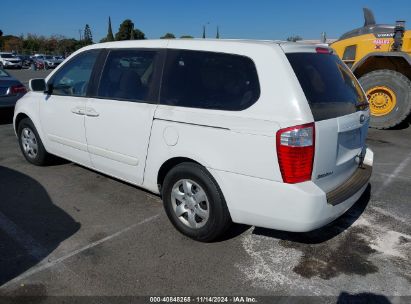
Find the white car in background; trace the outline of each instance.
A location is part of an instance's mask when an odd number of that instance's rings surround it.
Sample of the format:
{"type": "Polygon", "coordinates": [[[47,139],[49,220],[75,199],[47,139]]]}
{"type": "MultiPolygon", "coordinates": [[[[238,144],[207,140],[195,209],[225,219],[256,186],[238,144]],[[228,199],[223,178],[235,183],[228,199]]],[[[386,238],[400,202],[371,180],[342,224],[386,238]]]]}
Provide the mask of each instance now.
{"type": "Polygon", "coordinates": [[[14,117],[14,126],[23,155],[30,163],[44,165],[52,153],[161,195],[167,215],[175,227],[186,236],[202,241],[210,241],[219,237],[232,222],[297,232],[309,231],[320,227],[339,217],[358,200],[368,186],[374,154],[365,145],[370,114],[365,94],[351,72],[329,47],[273,41],[189,40],[155,40],[116,42],[88,46],[74,53],[45,79],[30,80],[31,91],[17,102],[14,117]]]}
{"type": "Polygon", "coordinates": [[[0,52],[0,68],[14,68],[21,69],[22,67],[22,60],[11,53],[4,52],[0,52]]]}
{"type": "Polygon", "coordinates": [[[53,59],[59,64],[63,62],[64,61],[64,57],[62,56],[53,56],[53,59]]]}

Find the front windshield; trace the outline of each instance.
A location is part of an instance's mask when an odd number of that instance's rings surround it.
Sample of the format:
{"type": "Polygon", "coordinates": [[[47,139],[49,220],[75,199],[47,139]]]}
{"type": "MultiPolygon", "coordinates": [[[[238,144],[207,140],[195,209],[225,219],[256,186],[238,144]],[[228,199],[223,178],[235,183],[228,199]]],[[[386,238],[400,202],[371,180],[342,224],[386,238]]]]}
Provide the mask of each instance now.
{"type": "Polygon", "coordinates": [[[12,54],[1,54],[1,56],[0,54],[1,58],[14,58],[12,54]]]}
{"type": "Polygon", "coordinates": [[[53,57],[51,56],[45,56],[45,59],[53,59],[53,57]]]}

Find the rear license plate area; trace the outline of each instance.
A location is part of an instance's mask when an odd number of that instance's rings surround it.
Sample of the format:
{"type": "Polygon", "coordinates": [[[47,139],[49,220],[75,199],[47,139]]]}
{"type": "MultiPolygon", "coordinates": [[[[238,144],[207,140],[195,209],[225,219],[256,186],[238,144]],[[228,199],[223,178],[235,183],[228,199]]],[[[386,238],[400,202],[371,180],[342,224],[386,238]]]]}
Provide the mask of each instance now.
{"type": "Polygon", "coordinates": [[[342,132],[338,134],[338,146],[337,161],[337,165],[355,158],[360,152],[362,148],[362,143],[361,128],[350,130],[351,131],[342,132]]]}

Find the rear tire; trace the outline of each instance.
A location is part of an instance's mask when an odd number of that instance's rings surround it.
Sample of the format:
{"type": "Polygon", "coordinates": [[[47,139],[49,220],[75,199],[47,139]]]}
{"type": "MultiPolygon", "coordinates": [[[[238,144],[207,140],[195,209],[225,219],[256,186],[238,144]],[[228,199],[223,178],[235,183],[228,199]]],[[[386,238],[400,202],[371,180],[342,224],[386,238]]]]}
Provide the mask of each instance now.
{"type": "Polygon", "coordinates": [[[47,165],[52,156],[45,150],[45,149],[38,133],[32,122],[29,118],[25,118],[21,120],[18,126],[18,136],[20,149],[27,161],[34,165],[41,166],[47,165]]]}
{"type": "Polygon", "coordinates": [[[164,207],[168,217],[176,229],[185,235],[193,239],[204,242],[208,242],[218,239],[227,229],[231,223],[231,218],[222,193],[217,183],[211,175],[205,168],[198,164],[186,162],[178,165],[171,169],[165,178],[162,189],[162,196],[164,207]],[[190,223],[190,214],[193,216],[190,223]]]}
{"type": "Polygon", "coordinates": [[[366,74],[359,78],[360,83],[366,93],[370,103],[371,117],[370,126],[379,129],[388,129],[397,126],[407,118],[411,111],[411,81],[404,75],[396,71],[383,69],[384,70],[377,70],[366,74]],[[393,106],[392,110],[385,114],[383,107],[378,110],[378,105],[373,105],[372,94],[373,88],[377,88],[379,87],[384,88],[394,93],[395,103],[393,106]]]}

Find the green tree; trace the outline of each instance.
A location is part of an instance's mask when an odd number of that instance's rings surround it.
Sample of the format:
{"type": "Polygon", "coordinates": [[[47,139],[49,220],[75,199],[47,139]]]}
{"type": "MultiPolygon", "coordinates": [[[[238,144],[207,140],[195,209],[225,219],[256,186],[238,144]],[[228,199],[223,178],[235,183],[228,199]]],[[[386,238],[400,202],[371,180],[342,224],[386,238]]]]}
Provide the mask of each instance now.
{"type": "Polygon", "coordinates": [[[27,52],[31,53],[35,53],[39,51],[40,46],[41,42],[38,35],[28,33],[26,37],[23,42],[23,49],[27,52]]]}
{"type": "Polygon", "coordinates": [[[286,40],[291,42],[295,42],[304,39],[298,35],[292,35],[294,36],[289,36],[286,40]]]}
{"type": "Polygon", "coordinates": [[[190,35],[183,35],[179,38],[186,39],[193,39],[194,37],[190,35]]]}
{"type": "Polygon", "coordinates": [[[217,25],[216,39],[220,39],[219,27],[217,25]]]}
{"type": "Polygon", "coordinates": [[[86,23],[84,30],[84,37],[83,39],[84,45],[88,45],[93,44],[93,39],[91,30],[89,25],[87,24],[86,23]]]}
{"type": "Polygon", "coordinates": [[[106,36],[106,41],[114,41],[114,37],[112,29],[111,21],[111,17],[109,17],[108,29],[107,38],[106,36]]]}
{"type": "Polygon", "coordinates": [[[126,19],[121,23],[118,31],[115,35],[115,40],[129,40],[130,38],[131,29],[133,28],[133,24],[131,20],[130,19],[126,19]]]}
{"type": "Polygon", "coordinates": [[[172,33],[167,33],[163,36],[159,38],[162,39],[174,39],[176,38],[174,34],[172,33]]]}
{"type": "Polygon", "coordinates": [[[137,29],[133,29],[134,40],[142,40],[146,39],[145,35],[141,30],[137,29]]]}
{"type": "Polygon", "coordinates": [[[113,34],[111,21],[111,17],[109,17],[108,26],[108,31],[106,37],[102,38],[99,42],[101,43],[115,41],[114,35],[113,34]]]}
{"type": "Polygon", "coordinates": [[[79,41],[75,39],[71,38],[65,38],[65,37],[58,41],[58,43],[57,52],[66,56],[76,51],[79,46],[79,41]]]}
{"type": "Polygon", "coordinates": [[[130,40],[132,36],[131,37],[132,30],[133,32],[133,39],[138,40],[146,39],[145,38],[145,34],[141,31],[138,29],[134,28],[134,23],[129,19],[125,19],[120,25],[119,30],[115,35],[115,40],[130,40]]]}
{"type": "Polygon", "coordinates": [[[58,46],[58,41],[57,37],[53,36],[51,36],[45,40],[44,46],[46,53],[52,54],[56,53],[58,46]]]}
{"type": "Polygon", "coordinates": [[[202,38],[205,39],[206,37],[206,33],[205,26],[203,26],[203,31],[202,38]]]}
{"type": "Polygon", "coordinates": [[[24,44],[22,39],[19,37],[12,35],[4,35],[6,36],[2,36],[2,40],[3,46],[5,51],[10,52],[22,52],[24,44]]]}
{"type": "Polygon", "coordinates": [[[4,36],[3,35],[3,31],[1,29],[0,31],[0,37],[4,36]]]}

